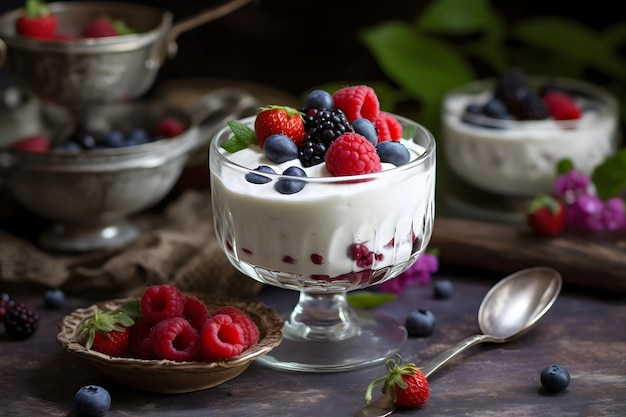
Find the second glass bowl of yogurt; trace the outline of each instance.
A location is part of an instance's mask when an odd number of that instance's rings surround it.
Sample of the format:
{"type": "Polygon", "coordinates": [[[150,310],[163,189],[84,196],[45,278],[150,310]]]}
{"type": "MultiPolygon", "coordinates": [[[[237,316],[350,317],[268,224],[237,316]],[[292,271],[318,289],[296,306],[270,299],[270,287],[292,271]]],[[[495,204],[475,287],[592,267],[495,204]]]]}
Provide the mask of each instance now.
{"type": "Polygon", "coordinates": [[[581,118],[572,120],[556,120],[551,117],[540,120],[505,120],[473,115],[474,120],[469,120],[466,111],[468,104],[485,104],[493,95],[496,79],[479,80],[450,91],[444,98],[442,112],[442,136],[445,158],[450,170],[464,182],[485,191],[499,195],[525,198],[552,192],[558,162],[563,159],[570,159],[578,170],[589,173],[619,148],[619,126],[617,102],[613,95],[600,87],[578,80],[552,77],[528,76],[528,85],[537,90],[548,83],[556,84],[572,97],[582,112],[581,118]]]}

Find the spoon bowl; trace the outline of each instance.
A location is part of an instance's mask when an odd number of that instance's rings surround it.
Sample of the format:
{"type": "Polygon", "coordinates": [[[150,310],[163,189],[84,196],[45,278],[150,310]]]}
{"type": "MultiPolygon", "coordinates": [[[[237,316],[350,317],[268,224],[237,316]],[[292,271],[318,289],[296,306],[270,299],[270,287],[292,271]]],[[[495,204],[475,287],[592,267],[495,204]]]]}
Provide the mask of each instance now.
{"type": "MultiPolygon", "coordinates": [[[[426,378],[454,357],[470,347],[483,342],[504,343],[512,340],[522,335],[531,329],[545,314],[555,302],[562,288],[562,278],[559,272],[551,268],[545,267],[533,267],[518,271],[502,279],[491,288],[485,296],[479,307],[478,318],[479,327],[482,333],[467,338],[446,350],[421,369],[426,378]]],[[[384,395],[357,411],[353,417],[384,417],[390,415],[397,407],[389,395],[384,395]]]]}

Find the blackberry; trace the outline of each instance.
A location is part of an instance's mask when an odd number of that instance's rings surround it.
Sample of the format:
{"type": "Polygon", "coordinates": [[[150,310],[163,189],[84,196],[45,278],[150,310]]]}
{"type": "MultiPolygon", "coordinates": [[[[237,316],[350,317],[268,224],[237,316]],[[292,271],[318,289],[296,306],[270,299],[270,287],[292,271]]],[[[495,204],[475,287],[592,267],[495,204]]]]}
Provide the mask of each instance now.
{"type": "Polygon", "coordinates": [[[298,156],[304,167],[309,167],[324,162],[325,158],[326,152],[335,139],[347,132],[354,132],[353,126],[349,123],[345,115],[340,109],[330,110],[319,108],[306,109],[305,124],[306,135],[300,148],[298,156]]]}
{"type": "Polygon", "coordinates": [[[26,339],[33,335],[38,328],[39,322],[39,316],[33,308],[27,304],[19,302],[9,309],[4,319],[4,323],[7,334],[13,339],[18,340],[26,339]]]}
{"type": "Polygon", "coordinates": [[[546,118],[550,115],[547,107],[539,95],[528,84],[524,74],[519,68],[508,68],[499,75],[496,82],[494,96],[503,102],[511,115],[520,120],[537,120],[546,118]]]}

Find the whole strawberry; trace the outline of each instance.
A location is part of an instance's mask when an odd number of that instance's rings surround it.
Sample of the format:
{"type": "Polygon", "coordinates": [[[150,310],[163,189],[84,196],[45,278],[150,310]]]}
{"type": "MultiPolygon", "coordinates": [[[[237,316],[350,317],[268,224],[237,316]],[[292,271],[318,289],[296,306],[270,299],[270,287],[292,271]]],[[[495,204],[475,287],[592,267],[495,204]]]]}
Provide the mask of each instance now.
{"type": "Polygon", "coordinates": [[[261,107],[256,119],[254,128],[258,145],[262,148],[266,139],[273,134],[282,134],[290,138],[296,145],[300,146],[306,134],[304,123],[303,114],[296,109],[286,106],[269,105],[271,106],[261,107]]]}
{"type": "Polygon", "coordinates": [[[122,306],[116,310],[105,312],[98,309],[95,310],[92,317],[83,322],[82,334],[86,336],[85,347],[89,350],[94,350],[111,356],[124,357],[130,356],[131,352],[130,337],[130,329],[135,323],[134,318],[140,317],[140,312],[138,302],[132,302],[122,306]]]}
{"type": "Polygon", "coordinates": [[[380,382],[384,383],[382,390],[383,394],[388,394],[399,407],[418,407],[422,406],[428,401],[430,393],[428,383],[423,373],[412,363],[402,365],[402,358],[397,354],[397,360],[393,359],[387,360],[386,365],[388,375],[375,380],[368,386],[365,397],[366,402],[369,403],[372,399],[372,391],[375,385],[380,382]]]}
{"type": "Polygon", "coordinates": [[[122,21],[118,19],[113,19],[107,16],[101,16],[93,19],[89,23],[83,30],[81,34],[83,38],[96,38],[125,35],[135,32],[122,21]]]}
{"type": "Polygon", "coordinates": [[[528,224],[536,234],[544,236],[556,236],[563,232],[565,225],[565,204],[560,200],[548,195],[541,195],[532,200],[528,207],[526,217],[528,224]]]}
{"type": "Polygon", "coordinates": [[[44,39],[51,39],[55,38],[58,24],[57,18],[54,14],[50,12],[49,8],[45,1],[39,0],[27,0],[25,4],[24,13],[16,21],[16,30],[18,34],[30,37],[44,39]]]}

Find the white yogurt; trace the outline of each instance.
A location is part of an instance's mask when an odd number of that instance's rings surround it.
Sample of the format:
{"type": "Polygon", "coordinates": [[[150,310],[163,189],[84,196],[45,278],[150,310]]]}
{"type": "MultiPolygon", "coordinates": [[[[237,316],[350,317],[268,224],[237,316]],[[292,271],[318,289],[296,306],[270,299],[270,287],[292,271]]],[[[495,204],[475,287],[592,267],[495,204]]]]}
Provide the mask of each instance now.
{"type": "MultiPolygon", "coordinates": [[[[305,188],[296,194],[282,195],[273,188],[280,175],[265,175],[273,179],[265,184],[253,184],[245,180],[245,174],[259,165],[269,165],[279,174],[290,166],[301,166],[298,159],[277,165],[267,160],[256,145],[232,154],[226,152],[213,143],[211,147],[210,169],[216,231],[225,251],[236,266],[249,275],[256,266],[255,278],[270,284],[296,288],[335,285],[347,288],[361,287],[387,278],[393,268],[406,268],[425,248],[430,238],[434,214],[435,158],[433,138],[424,129],[415,134],[424,146],[429,139],[428,150],[410,140],[402,140],[411,153],[412,162],[401,167],[383,163],[384,172],[354,177],[331,177],[323,164],[304,169],[308,176],[305,188]],[[354,243],[365,245],[375,255],[372,263],[358,263],[347,254],[354,243]],[[380,271],[374,274],[350,274],[358,271],[380,271]]],[[[214,142],[222,140],[230,134],[227,129],[217,136],[214,142]]]]}
{"type": "MultiPolygon", "coordinates": [[[[618,149],[618,121],[616,100],[606,91],[586,83],[572,80],[559,80],[560,85],[584,93],[584,97],[576,97],[577,103],[584,111],[581,119],[570,121],[557,121],[550,119],[535,121],[499,121],[491,119],[491,123],[498,124],[503,128],[481,127],[461,121],[466,107],[469,103],[485,103],[492,95],[492,80],[479,81],[451,92],[444,98],[442,116],[442,135],[446,159],[451,170],[464,180],[480,189],[499,194],[524,197],[551,192],[556,174],[556,164],[563,159],[571,159],[578,170],[590,174],[593,169],[618,149]]],[[[537,86],[540,81],[531,78],[537,86]]]]}

